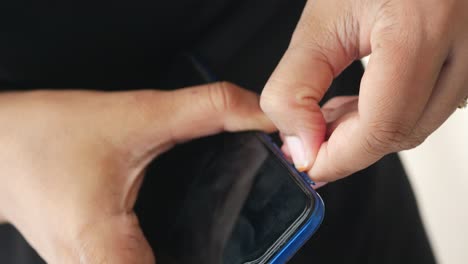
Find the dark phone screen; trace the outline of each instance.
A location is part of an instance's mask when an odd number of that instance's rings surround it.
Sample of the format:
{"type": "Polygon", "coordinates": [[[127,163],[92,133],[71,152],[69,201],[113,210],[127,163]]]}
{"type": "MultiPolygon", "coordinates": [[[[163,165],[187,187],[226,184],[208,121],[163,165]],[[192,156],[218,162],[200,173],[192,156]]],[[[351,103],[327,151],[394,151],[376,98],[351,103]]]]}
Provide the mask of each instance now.
{"type": "Polygon", "coordinates": [[[196,140],[177,146],[154,161],[149,167],[139,199],[152,199],[151,205],[146,208],[137,208],[137,213],[152,210],[151,214],[140,216],[144,232],[149,237],[154,237],[154,249],[158,264],[175,263],[233,264],[248,263],[256,263],[292,227],[298,227],[307,216],[313,206],[313,200],[304,192],[290,175],[287,169],[254,133],[227,133],[196,140]]]}

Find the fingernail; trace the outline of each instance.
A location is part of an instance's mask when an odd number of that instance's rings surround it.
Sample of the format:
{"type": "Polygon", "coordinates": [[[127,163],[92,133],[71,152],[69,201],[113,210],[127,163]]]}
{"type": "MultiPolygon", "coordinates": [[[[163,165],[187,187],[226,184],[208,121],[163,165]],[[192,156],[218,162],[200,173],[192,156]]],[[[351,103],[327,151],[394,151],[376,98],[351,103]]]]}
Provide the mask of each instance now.
{"type": "Polygon", "coordinates": [[[285,141],[287,145],[293,161],[296,168],[300,171],[305,171],[308,167],[308,161],[306,157],[306,154],[304,145],[302,141],[299,137],[295,136],[285,136],[285,141]]]}

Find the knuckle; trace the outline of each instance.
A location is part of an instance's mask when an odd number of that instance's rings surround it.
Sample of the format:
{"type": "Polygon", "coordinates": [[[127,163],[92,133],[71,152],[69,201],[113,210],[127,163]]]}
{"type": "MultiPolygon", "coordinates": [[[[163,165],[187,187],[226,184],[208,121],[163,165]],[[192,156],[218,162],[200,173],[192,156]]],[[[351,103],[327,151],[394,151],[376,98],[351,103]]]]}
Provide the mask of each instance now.
{"type": "Polygon", "coordinates": [[[336,177],[341,178],[347,176],[351,174],[351,171],[347,168],[346,168],[344,164],[338,162],[330,168],[330,174],[334,176],[335,179],[336,177]]]}
{"type": "Polygon", "coordinates": [[[260,108],[266,113],[271,114],[277,112],[285,102],[284,103],[284,98],[282,98],[281,94],[276,91],[278,90],[268,89],[263,92],[260,98],[260,108]]]}
{"type": "Polygon", "coordinates": [[[412,128],[408,125],[401,122],[389,121],[381,121],[370,124],[369,129],[365,142],[363,146],[365,150],[371,154],[376,155],[381,155],[396,151],[402,150],[402,148],[406,143],[412,132],[412,128]]]}
{"type": "Polygon", "coordinates": [[[411,52],[417,51],[424,39],[424,33],[423,28],[424,18],[419,14],[419,10],[410,4],[404,6],[395,4],[393,1],[386,1],[378,14],[379,19],[376,25],[376,34],[373,40],[375,47],[393,51],[396,52],[402,52],[406,51],[411,52]]]}
{"type": "Polygon", "coordinates": [[[260,108],[266,113],[271,113],[274,108],[274,105],[278,103],[278,100],[277,100],[275,95],[270,92],[272,91],[268,90],[264,90],[260,97],[260,108]]]}
{"type": "Polygon", "coordinates": [[[427,18],[422,15],[421,9],[411,3],[407,8],[395,12],[393,15],[387,16],[383,23],[380,23],[380,30],[377,30],[377,36],[374,41],[377,48],[382,48],[388,50],[401,60],[405,59],[407,61],[419,59],[422,56],[428,56],[425,54],[431,54],[436,55],[445,53],[448,36],[451,30],[449,24],[451,21],[446,16],[438,12],[435,18],[431,18],[431,23],[427,23],[427,18]]]}
{"type": "Polygon", "coordinates": [[[335,26],[336,28],[336,35],[335,39],[338,41],[340,50],[346,59],[350,61],[355,60],[359,58],[359,48],[356,43],[359,43],[359,25],[357,21],[350,12],[344,13],[344,19],[338,20],[335,26]]]}
{"type": "Polygon", "coordinates": [[[422,144],[425,140],[430,134],[431,133],[424,128],[418,125],[416,125],[416,126],[413,130],[413,131],[407,138],[400,148],[404,150],[412,149],[422,144]]]}
{"type": "Polygon", "coordinates": [[[271,114],[288,112],[293,107],[299,107],[305,109],[310,109],[310,106],[317,105],[323,96],[323,90],[316,86],[297,80],[293,82],[275,78],[270,78],[268,89],[263,92],[260,101],[260,108],[266,113],[271,114]]]}
{"type": "Polygon", "coordinates": [[[394,24],[389,24],[381,29],[374,41],[376,48],[384,50],[389,50],[397,54],[404,53],[408,50],[414,50],[412,41],[413,42],[415,38],[415,34],[413,34],[407,29],[401,29],[400,25],[394,24]]]}
{"type": "Polygon", "coordinates": [[[372,134],[368,134],[364,139],[361,145],[364,152],[371,156],[381,156],[386,151],[382,149],[380,145],[375,143],[375,142],[379,140],[375,138],[372,134]]]}
{"type": "Polygon", "coordinates": [[[209,103],[214,111],[221,113],[229,112],[236,109],[239,104],[239,99],[240,93],[239,95],[240,90],[239,87],[232,83],[223,81],[224,82],[219,82],[208,86],[207,90],[209,103]]]}
{"type": "Polygon", "coordinates": [[[411,134],[400,146],[400,150],[406,150],[415,148],[420,145],[424,142],[426,137],[424,137],[419,135],[411,134]]]}
{"type": "MultiPolygon", "coordinates": [[[[318,53],[323,53],[328,55],[325,57],[336,56],[341,57],[350,61],[359,57],[359,50],[357,46],[359,34],[359,23],[355,16],[356,12],[352,4],[343,0],[340,4],[342,8],[339,11],[339,15],[332,19],[323,16],[322,9],[328,7],[320,4],[311,8],[306,8],[302,18],[297,26],[291,42],[291,46],[305,46],[313,50],[318,53]]],[[[341,70],[338,66],[335,70],[336,75],[341,70]]]]}

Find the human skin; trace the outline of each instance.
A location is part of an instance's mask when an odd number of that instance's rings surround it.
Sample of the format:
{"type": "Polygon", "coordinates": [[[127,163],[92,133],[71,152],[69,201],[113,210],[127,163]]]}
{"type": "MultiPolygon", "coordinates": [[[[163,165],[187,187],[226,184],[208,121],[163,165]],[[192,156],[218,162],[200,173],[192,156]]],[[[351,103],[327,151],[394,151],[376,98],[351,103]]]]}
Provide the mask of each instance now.
{"type": "Polygon", "coordinates": [[[319,182],[328,182],[342,178],[367,167],[389,153],[417,147],[448,118],[468,94],[468,0],[315,0],[308,1],[286,52],[267,84],[261,96],[261,106],[282,133],[285,140],[284,150],[290,154],[297,168],[308,172],[312,179],[319,182]],[[344,70],[353,61],[371,53],[370,60],[361,83],[359,97],[334,98],[323,110],[318,104],[334,78],[344,70]]]}
{"type": "MultiPolygon", "coordinates": [[[[178,143],[192,138],[222,132],[254,129],[273,130],[272,125],[259,109],[255,95],[228,84],[218,84],[215,89],[211,86],[168,92],[148,91],[113,93],[87,92],[56,92],[0,93],[0,122],[2,129],[0,136],[0,218],[14,225],[48,263],[154,263],[154,257],[140,229],[132,209],[145,167],[151,159],[178,143]]],[[[261,106],[283,134],[286,143],[282,148],[291,155],[297,167],[308,172],[315,181],[333,181],[368,166],[388,153],[417,146],[448,118],[468,91],[468,30],[468,0],[462,0],[317,0],[308,2],[286,53],[266,86],[261,99],[261,106]],[[332,99],[321,110],[318,103],[334,78],[354,60],[371,53],[371,59],[363,79],[359,97],[344,97],[332,99]]]]}
{"type": "Polygon", "coordinates": [[[227,131],[254,130],[274,131],[274,126],[260,109],[258,95],[228,83],[217,83],[208,85],[171,91],[142,90],[125,92],[56,91],[13,92],[0,94],[0,122],[2,129],[0,140],[0,222],[12,223],[48,263],[155,263],[155,258],[141,230],[133,208],[147,164],[153,159],[176,144],[195,138],[227,131]]]}

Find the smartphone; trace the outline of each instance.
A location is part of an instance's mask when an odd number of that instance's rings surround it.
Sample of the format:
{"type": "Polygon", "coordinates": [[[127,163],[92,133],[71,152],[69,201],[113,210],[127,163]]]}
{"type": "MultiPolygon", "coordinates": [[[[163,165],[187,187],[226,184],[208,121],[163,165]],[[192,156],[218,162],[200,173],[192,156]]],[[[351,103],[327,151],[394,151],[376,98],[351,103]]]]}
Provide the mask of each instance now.
{"type": "Polygon", "coordinates": [[[286,263],[318,228],[324,216],[324,205],[322,200],[312,187],[313,183],[306,174],[298,172],[291,163],[286,160],[272,138],[265,133],[252,131],[239,133],[225,133],[193,140],[177,146],[160,156],[150,164],[137,202],[136,209],[144,232],[154,250],[158,264],[245,264],[286,263]],[[142,204],[142,200],[150,201],[142,204]]]}

